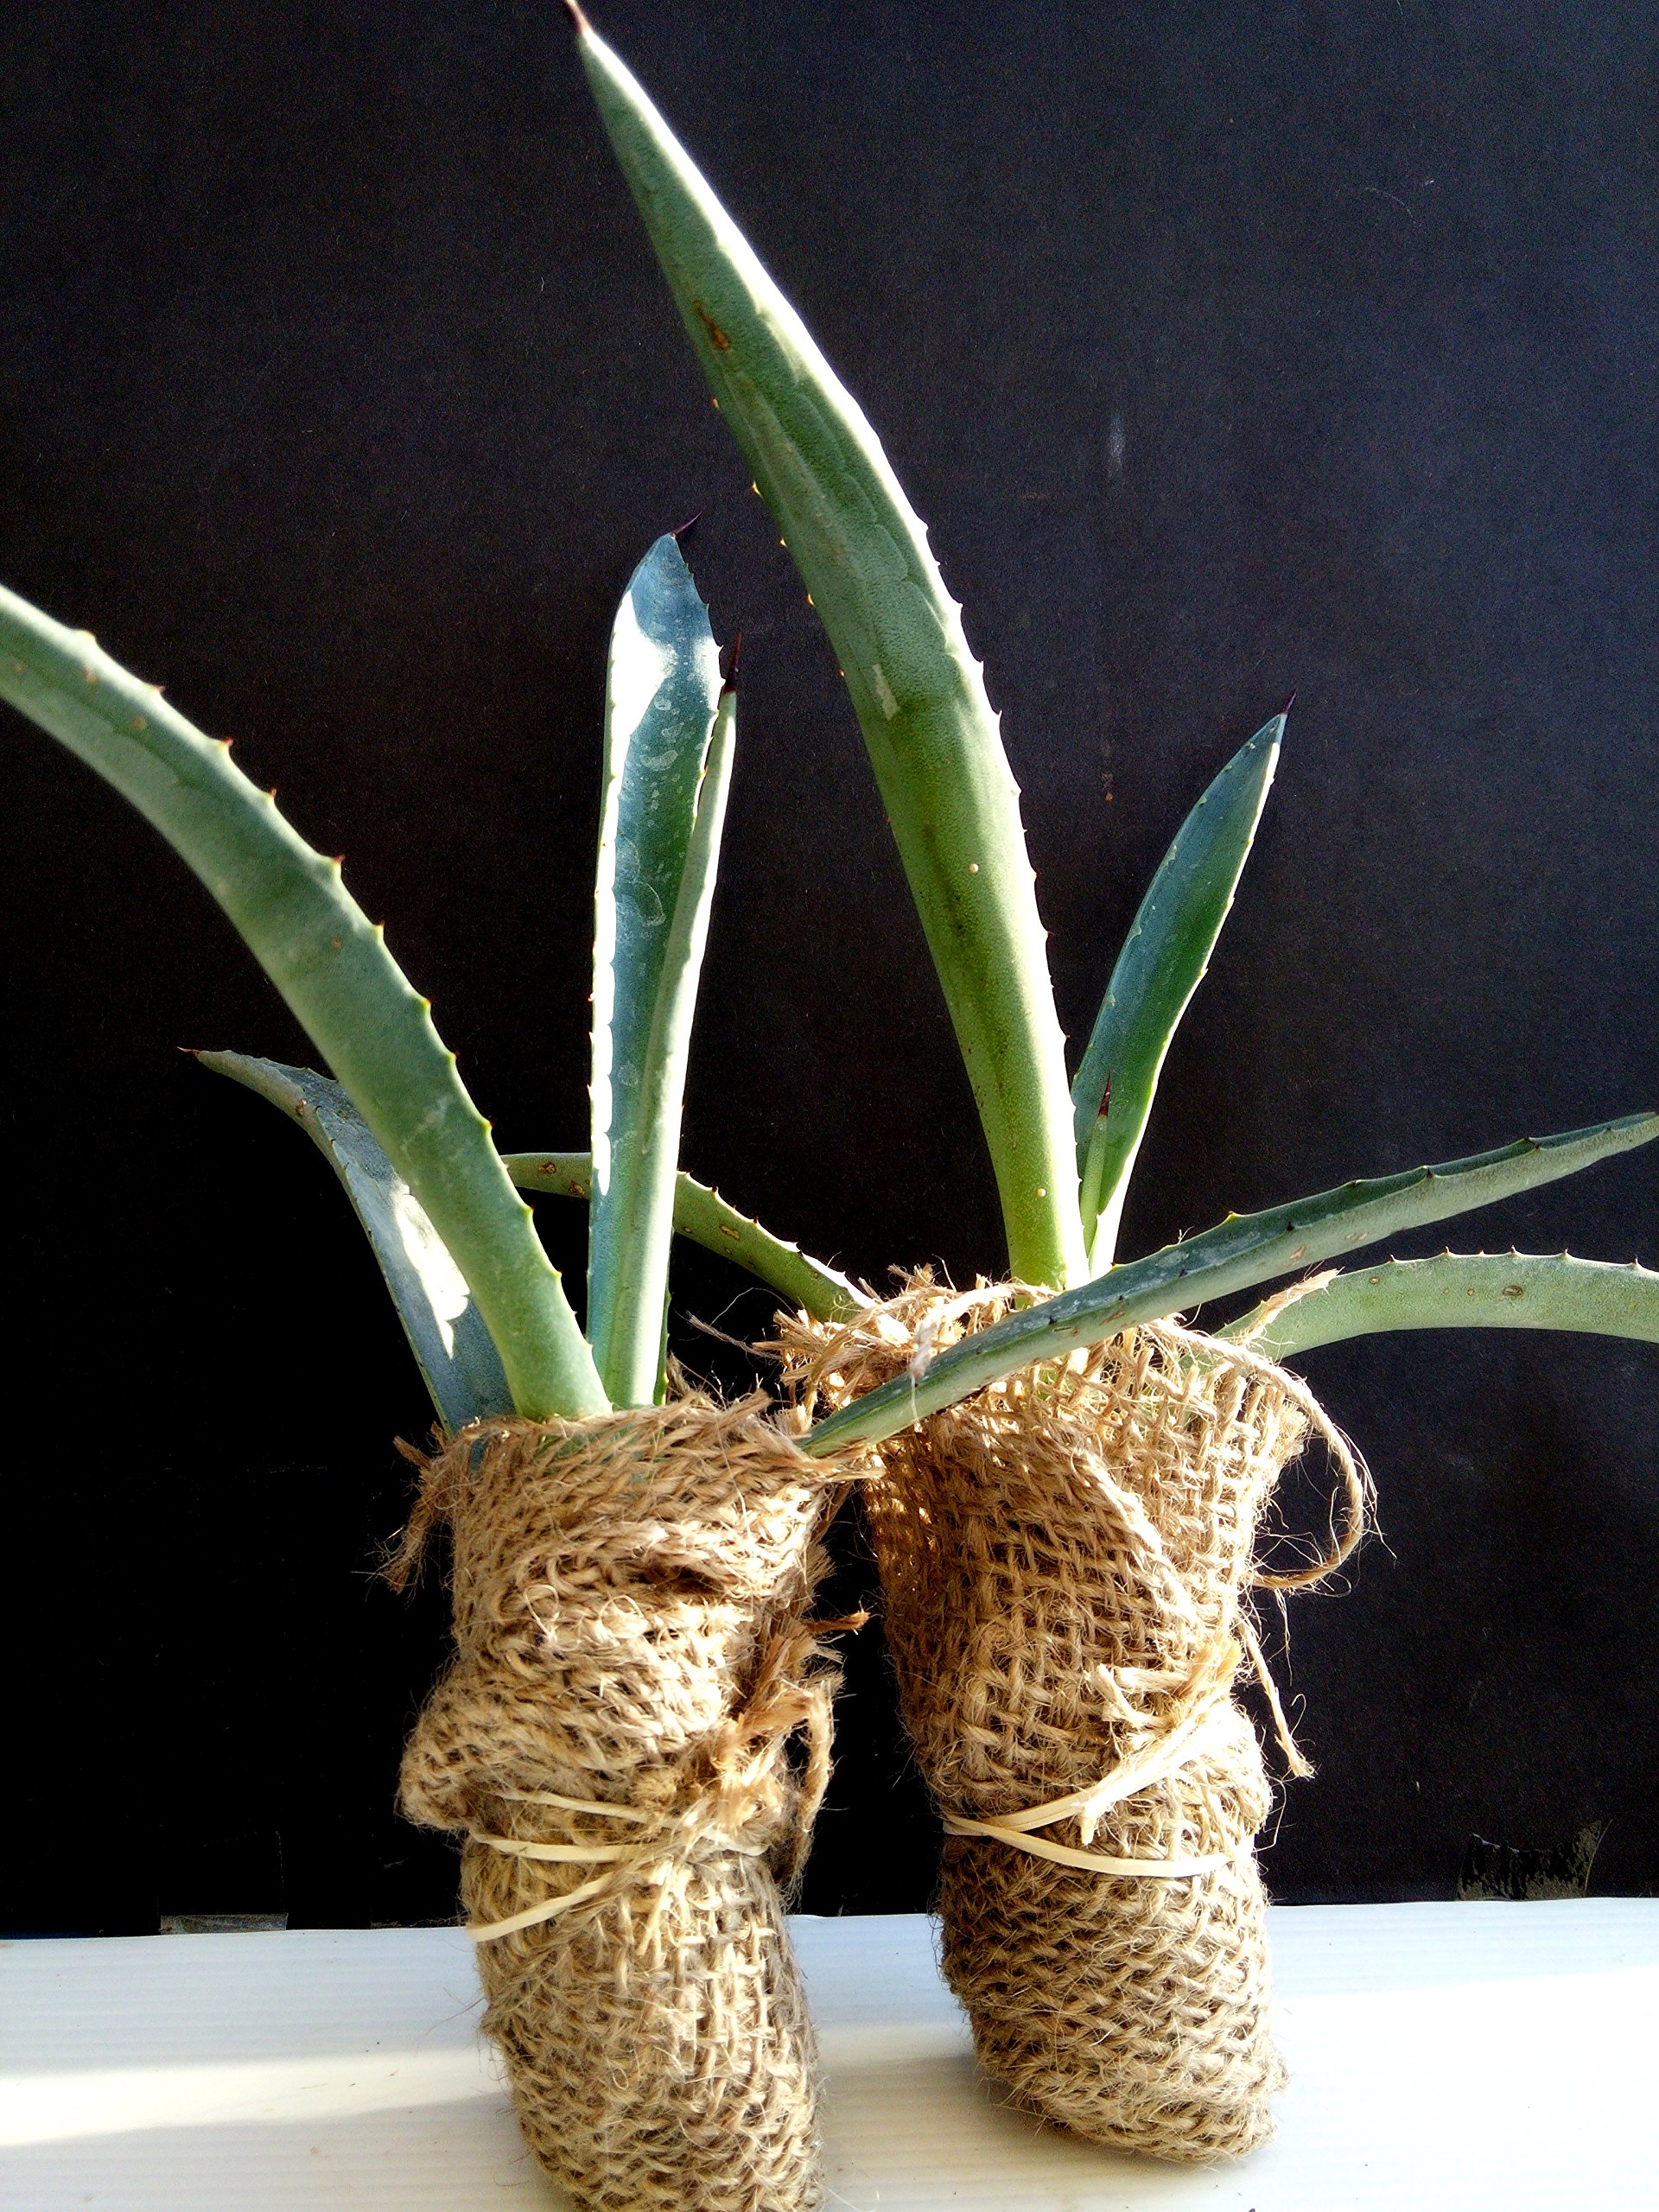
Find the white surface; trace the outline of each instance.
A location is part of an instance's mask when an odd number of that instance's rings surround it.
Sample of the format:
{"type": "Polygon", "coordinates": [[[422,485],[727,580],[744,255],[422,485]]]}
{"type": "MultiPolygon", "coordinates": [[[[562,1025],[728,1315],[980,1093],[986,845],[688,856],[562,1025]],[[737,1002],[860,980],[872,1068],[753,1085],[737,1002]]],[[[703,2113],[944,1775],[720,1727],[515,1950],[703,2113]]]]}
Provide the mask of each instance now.
{"type": "MultiPolygon", "coordinates": [[[[965,2024],[936,1976],[931,1923],[917,1918],[796,1922],[828,2065],[830,2203],[854,2208],[997,2207],[1000,2212],[1099,2212],[1149,2207],[1228,2212],[1659,2212],[1659,1903],[1599,1901],[1275,1910],[1272,1916],[1281,2040],[1294,2075],[1274,2142],[1240,2166],[1182,2171],[1126,2161],[1006,2110],[975,2071],[965,2024]]],[[[560,2200],[525,2160],[496,2073],[474,2037],[478,2000],[468,1942],[456,1931],[422,1930],[174,1936],[0,1945],[0,2204],[6,2211],[325,2212],[393,2205],[416,2212],[555,2212],[560,2200]]]]}

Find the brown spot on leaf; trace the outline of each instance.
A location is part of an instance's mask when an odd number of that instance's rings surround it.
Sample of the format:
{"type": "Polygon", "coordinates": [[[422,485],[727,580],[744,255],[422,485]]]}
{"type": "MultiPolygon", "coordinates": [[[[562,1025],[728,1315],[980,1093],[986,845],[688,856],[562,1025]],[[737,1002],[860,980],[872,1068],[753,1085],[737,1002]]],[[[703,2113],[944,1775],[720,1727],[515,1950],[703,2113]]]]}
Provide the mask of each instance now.
{"type": "Polygon", "coordinates": [[[722,353],[730,350],[731,342],[728,337],[714,319],[701,302],[693,300],[694,311],[703,326],[714,347],[722,353]]]}

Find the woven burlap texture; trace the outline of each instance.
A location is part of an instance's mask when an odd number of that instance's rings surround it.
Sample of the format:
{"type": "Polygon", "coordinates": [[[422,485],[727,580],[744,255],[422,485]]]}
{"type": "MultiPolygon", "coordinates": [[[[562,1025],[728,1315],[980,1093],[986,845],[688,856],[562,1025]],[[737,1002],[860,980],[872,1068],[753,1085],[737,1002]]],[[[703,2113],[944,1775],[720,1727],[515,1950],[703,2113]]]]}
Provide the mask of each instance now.
{"type": "MultiPolygon", "coordinates": [[[[880,1478],[863,1491],[906,1727],[947,1828],[938,1892],[945,1976],[969,2013],[981,2063],[1024,2105],[1094,2139],[1167,2159],[1204,2160],[1249,2152],[1272,2131],[1269,2100],[1286,2078],[1270,2037],[1263,1891],[1251,1842],[1271,1803],[1256,1732],[1229,1694],[1238,1666],[1261,1661],[1246,1605],[1258,1523],[1281,1470],[1321,1415],[1301,1384],[1242,1350],[1171,1326],[1148,1326],[988,1388],[879,1446],[880,1478]],[[975,1832],[1077,1794],[1076,1808],[1014,1834],[975,1832]],[[1099,1859],[1141,1861],[1145,1872],[1103,1872],[1099,1859]]],[[[804,1405],[839,1406],[1008,1310],[1007,1288],[957,1299],[922,1279],[845,1327],[779,1319],[785,1370],[804,1405]]]]}
{"type": "Polygon", "coordinates": [[[402,1764],[402,1805],[412,1821],[465,1834],[461,1885],[488,2004],[483,2024],[504,2053],[523,2131],[538,2161],[587,2212],[806,2212],[822,2203],[815,2047],[779,1895],[798,1870],[829,1769],[830,1702],[838,1678],[804,1612],[824,1563],[817,1536],[840,1492],[837,1470],[804,1457],[753,1399],[729,1408],[686,1395],[666,1406],[574,1423],[498,1420],[474,1425],[429,1459],[394,1579],[407,1574],[435,1522],[451,1529],[454,1658],[419,1719],[402,1764]]]}

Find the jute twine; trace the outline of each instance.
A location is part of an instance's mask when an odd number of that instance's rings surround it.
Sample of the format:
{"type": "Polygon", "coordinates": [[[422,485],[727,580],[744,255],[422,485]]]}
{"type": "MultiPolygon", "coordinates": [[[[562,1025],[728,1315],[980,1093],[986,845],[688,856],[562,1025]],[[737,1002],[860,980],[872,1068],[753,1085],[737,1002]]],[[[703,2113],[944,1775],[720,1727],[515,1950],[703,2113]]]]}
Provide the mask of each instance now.
{"type": "Polygon", "coordinates": [[[463,1834],[461,1892],[488,2004],[483,2024],[504,2053],[524,2133],[542,2166],[590,2212],[809,2212],[821,2203],[814,2044],[779,1892],[798,1871],[829,1772],[830,1700],[838,1678],[804,1610],[825,1564],[817,1539],[844,1478],[801,1453],[751,1399],[729,1408],[686,1395],[666,1407],[572,1423],[499,1420],[474,1424],[430,1458],[392,1580],[406,1580],[436,1522],[452,1531],[454,1657],[418,1722],[402,1764],[402,1805],[413,1821],[463,1834]]]}
{"type": "MultiPolygon", "coordinates": [[[[1192,2161],[1248,2152],[1272,2131],[1269,2100],[1286,2078],[1270,2037],[1263,1891],[1251,1843],[1271,1804],[1261,1746],[1230,1691],[1241,1664],[1258,1669],[1293,1769],[1307,1772],[1291,1742],[1248,1614],[1250,1582],[1290,1586],[1325,1574],[1358,1537],[1367,1501],[1363,1472],[1300,1381],[1243,1347],[1157,1325],[1007,1380],[886,1441],[865,1499],[907,1728],[946,1827],[939,1893],[944,1974],[970,2015],[981,2062],[1025,2105],[1084,2134],[1135,2152],[1192,2161]],[[1322,1434],[1344,1479],[1347,1525],[1315,1562],[1283,1577],[1253,1574],[1257,1523],[1281,1471],[1313,1428],[1322,1434]]],[[[780,1323],[785,1369],[804,1403],[841,1404],[1009,1310],[1007,1286],[955,1298],[916,1277],[900,1295],[844,1327],[780,1323]]]]}

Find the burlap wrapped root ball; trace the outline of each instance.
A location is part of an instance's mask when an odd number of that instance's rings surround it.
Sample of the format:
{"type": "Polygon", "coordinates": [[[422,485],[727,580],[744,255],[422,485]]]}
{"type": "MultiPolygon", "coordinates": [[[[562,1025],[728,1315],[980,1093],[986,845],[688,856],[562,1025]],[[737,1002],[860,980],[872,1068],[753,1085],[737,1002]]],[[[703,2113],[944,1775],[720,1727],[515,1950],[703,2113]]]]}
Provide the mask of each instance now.
{"type": "Polygon", "coordinates": [[[837,1679],[804,1612],[825,1560],[817,1538],[840,1492],[837,1470],[805,1458],[752,1400],[729,1408],[684,1396],[669,1406],[574,1423],[497,1421],[474,1425],[429,1461],[395,1579],[407,1573],[435,1522],[452,1533],[454,1657],[416,1727],[403,1763],[402,1803],[411,1820],[464,1834],[461,1888],[488,2003],[483,2025],[503,2051],[524,2134],[542,2166],[588,2212],[806,2212],[822,2203],[814,2044],[779,1895],[798,1870],[829,1769],[830,1705],[837,1679]]]}
{"type": "MultiPolygon", "coordinates": [[[[1078,2133],[1131,2152],[1187,2161],[1246,2153],[1272,2132],[1270,2099],[1286,2078],[1270,2036],[1263,1891],[1252,1844],[1271,1802],[1257,1735],[1230,1693],[1241,1664],[1255,1666],[1273,1697],[1246,1608],[1258,1522],[1281,1471],[1313,1425],[1333,1447],[1349,1485],[1350,1529],[1317,1565],[1280,1581],[1316,1580],[1357,1537],[1365,1501],[1361,1471],[1300,1382],[1246,1351],[1172,1326],[1152,1326],[988,1388],[879,1446],[880,1476],[863,1491],[906,1727],[946,1828],[938,1894],[944,1974],[969,2014],[981,2063],[1021,2104],[1078,2133]]],[[[804,1401],[839,1405],[1008,1310],[1006,1288],[956,1299],[923,1281],[846,1327],[782,1324],[785,1363],[804,1401]]],[[[1274,1699],[1273,1714],[1293,1765],[1301,1770],[1274,1699]]]]}

